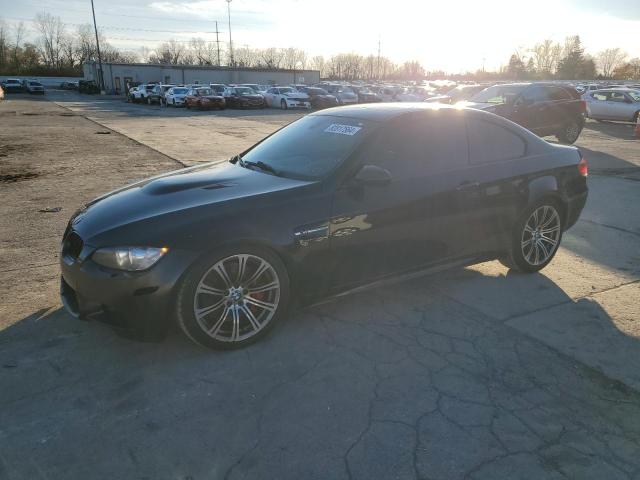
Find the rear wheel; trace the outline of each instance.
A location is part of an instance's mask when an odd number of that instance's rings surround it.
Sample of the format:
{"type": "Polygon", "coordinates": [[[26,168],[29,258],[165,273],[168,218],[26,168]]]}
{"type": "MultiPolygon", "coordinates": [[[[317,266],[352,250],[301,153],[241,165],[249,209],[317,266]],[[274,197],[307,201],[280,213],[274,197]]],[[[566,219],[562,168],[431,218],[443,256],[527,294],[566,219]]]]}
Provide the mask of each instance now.
{"type": "Polygon", "coordinates": [[[545,199],[527,208],[516,222],[510,241],[510,248],[506,255],[500,259],[501,263],[509,268],[519,271],[530,273],[538,271],[545,267],[554,257],[560,244],[562,236],[562,220],[561,209],[557,201],[545,199]]]}
{"type": "Polygon", "coordinates": [[[559,141],[564,144],[573,144],[578,138],[583,127],[575,120],[569,120],[564,126],[561,132],[559,132],[556,136],[559,141]]]}
{"type": "Polygon", "coordinates": [[[287,271],[280,259],[268,250],[256,247],[235,247],[211,256],[206,261],[200,262],[187,274],[178,293],[177,306],[178,323],[185,334],[196,343],[213,349],[234,349],[243,347],[256,341],[268,333],[278,320],[285,315],[289,298],[289,281],[287,271]]]}

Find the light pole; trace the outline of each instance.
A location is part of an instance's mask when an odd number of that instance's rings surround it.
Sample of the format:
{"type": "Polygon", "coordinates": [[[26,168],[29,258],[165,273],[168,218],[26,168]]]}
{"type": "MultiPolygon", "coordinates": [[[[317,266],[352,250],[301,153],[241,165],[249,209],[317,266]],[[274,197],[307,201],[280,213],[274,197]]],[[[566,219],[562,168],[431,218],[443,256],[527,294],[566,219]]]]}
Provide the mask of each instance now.
{"type": "Polygon", "coordinates": [[[228,20],[229,36],[229,40],[230,62],[230,66],[234,65],[233,53],[232,40],[231,31],[230,10],[230,4],[232,0],[226,0],[228,8],[228,20]]]}
{"type": "Polygon", "coordinates": [[[99,39],[95,17],[95,13],[93,0],[91,0],[92,11],[96,41],[97,52],[100,72],[98,80],[99,86],[101,93],[104,93],[104,81],[102,67],[99,39]]]}

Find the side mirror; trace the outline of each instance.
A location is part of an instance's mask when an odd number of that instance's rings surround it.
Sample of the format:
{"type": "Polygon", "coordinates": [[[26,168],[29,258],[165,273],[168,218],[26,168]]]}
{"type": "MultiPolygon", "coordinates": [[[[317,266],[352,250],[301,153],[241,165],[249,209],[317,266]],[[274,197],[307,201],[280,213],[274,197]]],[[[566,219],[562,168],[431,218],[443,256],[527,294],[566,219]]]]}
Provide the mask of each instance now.
{"type": "Polygon", "coordinates": [[[392,179],[391,173],[386,169],[373,165],[363,165],[356,175],[353,178],[353,184],[365,186],[383,186],[389,184],[392,179]]]}

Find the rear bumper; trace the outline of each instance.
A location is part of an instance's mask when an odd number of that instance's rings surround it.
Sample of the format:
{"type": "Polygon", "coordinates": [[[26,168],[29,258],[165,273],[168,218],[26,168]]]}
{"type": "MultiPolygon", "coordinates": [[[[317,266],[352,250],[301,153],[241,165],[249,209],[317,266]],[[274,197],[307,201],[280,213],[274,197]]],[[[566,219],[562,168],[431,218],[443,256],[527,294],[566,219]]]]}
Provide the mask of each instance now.
{"type": "Polygon", "coordinates": [[[176,286],[193,257],[185,252],[172,251],[149,270],[141,272],[126,272],[108,269],[97,264],[89,258],[84,260],[74,259],[61,255],[61,276],[60,289],[61,301],[68,312],[75,317],[86,320],[95,319],[135,332],[140,336],[153,337],[164,334],[172,318],[173,304],[176,286]]]}
{"type": "Polygon", "coordinates": [[[588,195],[588,191],[586,190],[582,193],[569,198],[567,204],[567,208],[565,226],[565,230],[569,229],[576,223],[586,203],[588,195]]]}

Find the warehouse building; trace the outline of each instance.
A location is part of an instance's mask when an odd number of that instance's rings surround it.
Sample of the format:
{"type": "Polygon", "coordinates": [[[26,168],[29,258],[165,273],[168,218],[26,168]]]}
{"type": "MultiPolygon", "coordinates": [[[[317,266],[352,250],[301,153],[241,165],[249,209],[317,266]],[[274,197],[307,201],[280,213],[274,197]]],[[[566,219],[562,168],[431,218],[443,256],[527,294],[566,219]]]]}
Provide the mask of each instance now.
{"type": "MultiPolygon", "coordinates": [[[[255,84],[272,85],[305,84],[310,85],[320,81],[320,72],[316,70],[298,70],[224,67],[207,66],[145,64],[102,63],[103,76],[105,89],[108,93],[124,94],[127,85],[142,83],[158,82],[165,84],[207,84],[211,83],[234,84],[251,83],[255,84]]],[[[98,82],[99,74],[99,66],[97,62],[88,62],[83,65],[84,79],[98,82]]]]}

